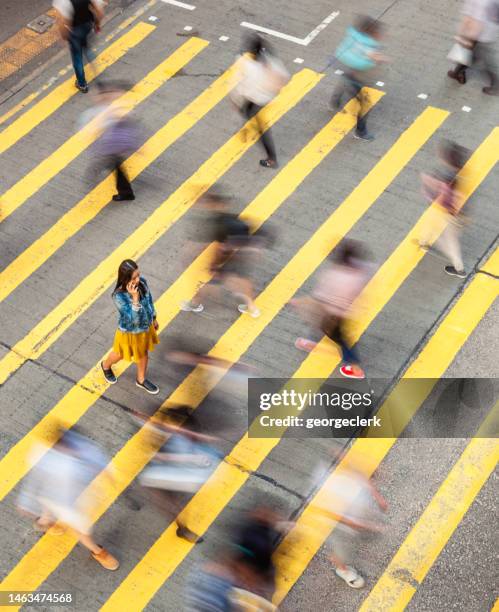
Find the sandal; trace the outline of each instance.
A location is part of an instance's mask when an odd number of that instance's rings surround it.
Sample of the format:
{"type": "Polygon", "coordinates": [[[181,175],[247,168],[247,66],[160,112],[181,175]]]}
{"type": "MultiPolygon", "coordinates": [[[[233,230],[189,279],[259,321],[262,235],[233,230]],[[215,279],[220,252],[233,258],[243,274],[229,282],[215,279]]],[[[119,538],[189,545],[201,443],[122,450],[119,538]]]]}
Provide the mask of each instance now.
{"type": "Polygon", "coordinates": [[[43,532],[56,536],[63,535],[66,531],[64,527],[54,522],[47,524],[39,523],[40,519],[34,520],[33,526],[36,531],[43,532]]]}
{"type": "Polygon", "coordinates": [[[314,349],[317,344],[316,342],[300,337],[295,342],[295,348],[306,352],[310,352],[314,349]]]}
{"type": "Polygon", "coordinates": [[[336,569],[336,574],[341,578],[352,588],[358,589],[362,588],[365,584],[365,580],[355,569],[348,565],[346,570],[336,569]]]}

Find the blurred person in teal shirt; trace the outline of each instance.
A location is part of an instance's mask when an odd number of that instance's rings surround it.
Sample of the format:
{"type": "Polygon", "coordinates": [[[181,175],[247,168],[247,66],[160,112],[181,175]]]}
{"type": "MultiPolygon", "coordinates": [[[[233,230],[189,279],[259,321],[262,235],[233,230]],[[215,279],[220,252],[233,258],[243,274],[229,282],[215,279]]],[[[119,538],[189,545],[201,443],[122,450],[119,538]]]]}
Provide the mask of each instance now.
{"type": "Polygon", "coordinates": [[[377,21],[367,16],[359,16],[354,26],[348,27],[344,38],[336,50],[334,57],[340,64],[343,74],[342,81],[334,91],[331,102],[332,110],[340,109],[342,100],[346,93],[351,97],[356,97],[359,103],[357,114],[355,137],[364,140],[370,141],[374,137],[367,131],[366,116],[369,101],[367,93],[364,89],[366,82],[366,74],[380,63],[388,60],[380,51],[381,47],[382,25],[377,21]]]}

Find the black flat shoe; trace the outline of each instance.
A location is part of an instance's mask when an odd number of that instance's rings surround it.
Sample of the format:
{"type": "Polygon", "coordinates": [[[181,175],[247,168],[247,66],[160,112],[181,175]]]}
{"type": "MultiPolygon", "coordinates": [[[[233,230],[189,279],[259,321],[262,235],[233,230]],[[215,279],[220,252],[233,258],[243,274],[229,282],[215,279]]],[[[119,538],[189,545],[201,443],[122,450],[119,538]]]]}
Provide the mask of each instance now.
{"type": "Polygon", "coordinates": [[[104,376],[106,380],[109,384],[115,384],[117,381],[117,379],[111,368],[107,369],[104,368],[103,363],[102,361],[101,363],[101,368],[103,372],[104,376]]]}
{"type": "Polygon", "coordinates": [[[112,198],[113,201],[130,201],[135,200],[135,198],[134,194],[114,194],[112,198]]]}
{"type": "Polygon", "coordinates": [[[137,380],[136,381],[136,386],[143,389],[144,390],[148,393],[152,395],[155,395],[159,393],[159,387],[147,379],[145,379],[142,383],[137,380]]]}

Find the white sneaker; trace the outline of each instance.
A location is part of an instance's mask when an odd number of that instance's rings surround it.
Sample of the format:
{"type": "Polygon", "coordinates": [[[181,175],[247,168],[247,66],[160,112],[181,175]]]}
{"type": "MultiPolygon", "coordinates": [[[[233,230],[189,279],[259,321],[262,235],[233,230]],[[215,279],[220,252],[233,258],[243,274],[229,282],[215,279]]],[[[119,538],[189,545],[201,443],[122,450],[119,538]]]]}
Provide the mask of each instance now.
{"type": "Polygon", "coordinates": [[[243,314],[248,314],[254,318],[258,318],[261,314],[259,309],[255,307],[251,312],[248,308],[246,304],[239,304],[238,307],[238,311],[243,314]]]}
{"type": "Polygon", "coordinates": [[[346,570],[342,570],[337,568],[335,571],[337,575],[345,581],[349,586],[353,588],[358,589],[362,588],[365,584],[365,580],[355,569],[348,565],[346,570]]]}
{"type": "Polygon", "coordinates": [[[194,304],[190,301],[182,301],[180,306],[181,310],[188,312],[201,313],[204,309],[204,308],[203,304],[197,304],[199,305],[194,304]]]}

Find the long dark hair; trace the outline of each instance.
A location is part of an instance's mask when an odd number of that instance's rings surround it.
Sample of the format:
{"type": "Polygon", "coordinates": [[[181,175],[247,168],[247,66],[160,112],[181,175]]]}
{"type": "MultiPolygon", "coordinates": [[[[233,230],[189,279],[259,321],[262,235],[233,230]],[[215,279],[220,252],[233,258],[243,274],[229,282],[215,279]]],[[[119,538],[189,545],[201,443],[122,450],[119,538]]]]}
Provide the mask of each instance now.
{"type": "MultiPolygon", "coordinates": [[[[113,295],[118,292],[127,292],[127,284],[131,281],[133,273],[139,268],[136,262],[130,259],[125,259],[120,265],[118,271],[118,276],[116,285],[114,290],[113,295]]],[[[138,285],[140,300],[144,297],[146,293],[146,288],[141,279],[138,285]]]]}
{"type": "Polygon", "coordinates": [[[345,238],[341,243],[338,248],[331,253],[329,257],[330,261],[340,265],[355,266],[358,262],[366,259],[366,256],[359,242],[345,238]]]}
{"type": "Polygon", "coordinates": [[[242,51],[243,53],[247,52],[254,56],[255,60],[260,61],[264,60],[266,55],[272,55],[272,50],[269,44],[256,32],[252,32],[246,36],[243,42],[243,47],[242,51]]]}

